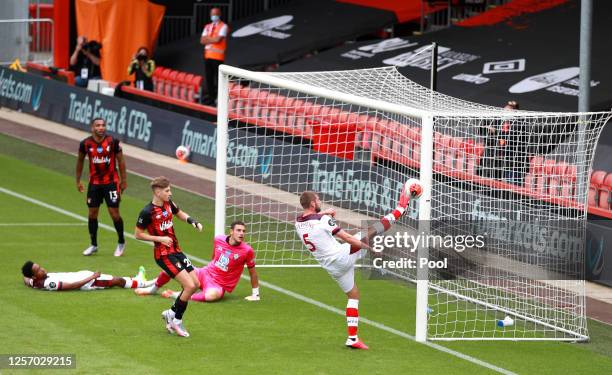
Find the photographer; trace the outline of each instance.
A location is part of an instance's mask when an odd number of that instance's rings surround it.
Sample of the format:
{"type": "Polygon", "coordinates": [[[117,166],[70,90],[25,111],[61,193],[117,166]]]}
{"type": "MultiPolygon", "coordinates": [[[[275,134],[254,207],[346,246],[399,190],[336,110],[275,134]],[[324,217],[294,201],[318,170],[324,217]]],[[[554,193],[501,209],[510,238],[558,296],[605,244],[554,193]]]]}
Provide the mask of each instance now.
{"type": "Polygon", "coordinates": [[[135,74],[134,86],[139,89],[144,90],[153,91],[153,82],[152,78],[155,68],[155,62],[149,58],[149,50],[145,47],[140,47],[133,59],[128,68],[128,75],[135,74]]]}
{"type": "Polygon", "coordinates": [[[70,70],[75,71],[75,85],[82,87],[87,87],[89,79],[100,79],[101,75],[100,68],[100,54],[101,44],[96,41],[89,41],[88,43],[86,36],[79,36],[77,39],[77,45],[73,53],[70,58],[70,70]]]}

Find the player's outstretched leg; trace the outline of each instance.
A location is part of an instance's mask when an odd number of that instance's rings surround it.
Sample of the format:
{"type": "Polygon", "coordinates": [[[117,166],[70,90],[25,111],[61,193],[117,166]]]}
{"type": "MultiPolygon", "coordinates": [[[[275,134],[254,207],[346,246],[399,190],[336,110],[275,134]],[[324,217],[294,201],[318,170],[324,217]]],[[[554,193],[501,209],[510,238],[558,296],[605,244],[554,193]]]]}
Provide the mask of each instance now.
{"type": "MultiPolygon", "coordinates": [[[[361,239],[363,243],[367,243],[369,239],[377,235],[380,235],[392,227],[392,225],[404,215],[412,198],[416,198],[420,196],[422,192],[422,187],[420,183],[417,179],[408,179],[402,186],[397,206],[393,211],[381,218],[379,222],[377,222],[368,228],[367,235],[362,235],[361,239]]],[[[360,250],[360,249],[353,246],[351,248],[351,254],[360,250]]]]}
{"type": "Polygon", "coordinates": [[[382,217],[379,222],[373,225],[371,229],[375,231],[373,234],[370,229],[368,235],[380,235],[386,231],[402,216],[403,216],[407,209],[411,199],[420,196],[422,192],[422,188],[419,181],[415,179],[410,179],[402,185],[397,207],[392,212],[382,217]]]}
{"type": "Polygon", "coordinates": [[[157,278],[148,282],[147,283],[146,287],[134,289],[135,294],[142,296],[151,295],[157,294],[159,289],[164,285],[168,283],[172,279],[165,272],[161,271],[157,278]]]}
{"type": "Polygon", "coordinates": [[[348,348],[356,349],[369,350],[368,346],[361,341],[358,337],[358,328],[359,316],[358,312],[359,296],[359,292],[356,285],[347,293],[348,299],[346,310],[347,327],[348,333],[348,337],[345,344],[348,348]]]}

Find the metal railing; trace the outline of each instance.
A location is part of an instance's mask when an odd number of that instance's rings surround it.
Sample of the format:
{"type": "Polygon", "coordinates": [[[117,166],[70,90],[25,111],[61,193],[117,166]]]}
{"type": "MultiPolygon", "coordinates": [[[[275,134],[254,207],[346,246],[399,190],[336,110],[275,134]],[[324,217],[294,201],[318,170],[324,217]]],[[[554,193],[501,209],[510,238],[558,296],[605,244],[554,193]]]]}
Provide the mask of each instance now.
{"type": "Polygon", "coordinates": [[[158,41],[159,46],[163,45],[191,36],[195,34],[195,24],[193,16],[164,16],[163,22],[159,32],[158,41]]]}
{"type": "Polygon", "coordinates": [[[453,5],[451,0],[421,0],[421,8],[420,33],[430,32],[450,27],[454,23],[458,22],[476,15],[485,11],[493,7],[502,5],[512,0],[465,0],[453,5]],[[440,8],[438,10],[428,13],[426,11],[426,6],[440,8]]]}
{"type": "Polygon", "coordinates": [[[159,46],[198,34],[209,21],[210,10],[215,7],[220,8],[223,15],[222,18],[228,23],[283,5],[291,2],[293,0],[233,0],[223,1],[221,0],[216,2],[196,3],[193,6],[193,11],[191,16],[175,16],[169,15],[164,17],[160,31],[158,43],[159,46]]]}
{"type": "Polygon", "coordinates": [[[0,20],[0,34],[3,40],[0,44],[0,65],[7,65],[18,59],[23,63],[29,61],[50,66],[53,64],[53,20],[42,18],[40,19],[16,19],[0,20]]]}

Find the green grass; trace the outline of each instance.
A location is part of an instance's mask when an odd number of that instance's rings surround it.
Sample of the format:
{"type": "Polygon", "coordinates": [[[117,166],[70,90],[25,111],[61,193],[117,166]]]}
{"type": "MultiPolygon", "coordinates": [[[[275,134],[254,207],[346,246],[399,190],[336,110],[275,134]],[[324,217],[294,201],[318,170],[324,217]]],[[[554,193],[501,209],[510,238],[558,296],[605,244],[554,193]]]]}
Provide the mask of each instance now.
{"type": "MultiPolygon", "coordinates": [[[[345,325],[343,317],[262,286],[262,302],[249,304],[242,298],[250,292],[249,282],[241,281],[235,291],[219,303],[205,304],[191,303],[184,319],[192,337],[184,339],[166,334],[159,313],[170,306],[170,301],[157,297],[139,298],[129,290],[117,289],[92,292],[44,292],[23,287],[19,268],[27,258],[39,262],[50,271],[97,270],[119,276],[133,275],[142,263],[153,277],[159,271],[152,258],[151,246],[129,239],[125,257],[117,259],[112,256],[116,240],[116,233],[100,229],[99,234],[100,253],[90,258],[79,254],[88,245],[87,226],[0,226],[0,253],[4,256],[0,266],[0,306],[6,321],[0,335],[0,353],[74,353],[77,357],[77,373],[115,374],[120,373],[140,374],[200,372],[205,373],[237,373],[394,374],[398,373],[463,374],[492,373],[488,369],[363,323],[359,334],[372,348],[367,353],[344,349],[345,325]]],[[[518,373],[607,373],[612,366],[612,327],[589,321],[592,343],[574,344],[551,342],[454,342],[441,345],[518,373]]],[[[73,172],[75,157],[0,135],[0,186],[80,215],[86,215],[85,197],[75,190],[73,172]]],[[[358,278],[362,296],[360,312],[363,316],[409,334],[414,334],[414,288],[382,280],[375,281],[358,278]]],[[[342,310],[347,299],[322,269],[259,269],[261,279],[342,310]]],[[[183,248],[190,254],[207,259],[211,251],[214,204],[211,200],[174,188],[174,198],[184,210],[201,219],[206,229],[204,233],[197,233],[183,223],[178,223],[176,229],[183,248]]],[[[0,192],[1,223],[79,223],[75,219],[0,192]]],[[[139,211],[150,198],[146,180],[132,175],[121,208],[127,232],[131,232],[139,211]]],[[[102,208],[100,222],[112,225],[108,215],[102,208]]]]}

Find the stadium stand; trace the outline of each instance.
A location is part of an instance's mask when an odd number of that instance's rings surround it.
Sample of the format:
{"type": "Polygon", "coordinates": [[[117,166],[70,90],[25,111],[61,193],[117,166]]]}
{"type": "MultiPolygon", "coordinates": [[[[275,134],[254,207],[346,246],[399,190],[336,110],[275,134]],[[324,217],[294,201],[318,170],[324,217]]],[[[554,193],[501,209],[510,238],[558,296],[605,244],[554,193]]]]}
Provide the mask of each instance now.
{"type": "MultiPolygon", "coordinates": [[[[348,152],[346,146],[332,148],[319,145],[329,141],[321,142],[321,129],[325,128],[328,134],[332,132],[328,127],[332,125],[338,127],[332,133],[339,134],[353,134],[351,144],[356,149],[370,152],[372,162],[385,160],[406,167],[418,167],[420,159],[420,128],[400,127],[396,122],[371,116],[352,113],[335,108],[324,107],[311,102],[286,97],[236,84],[231,84],[230,91],[231,105],[229,116],[234,119],[241,118],[253,124],[278,132],[300,137],[313,143],[313,147],[319,151],[350,159],[354,156],[353,152],[348,152]]],[[[566,197],[573,197],[576,191],[577,166],[538,155],[531,158],[530,167],[522,186],[480,177],[475,173],[484,153],[484,145],[473,139],[465,139],[434,133],[434,171],[457,178],[478,182],[482,184],[502,188],[524,195],[569,206],[576,206],[578,203],[566,197]]],[[[612,174],[604,171],[594,171],[591,176],[588,204],[591,213],[608,216],[612,215],[612,174]]],[[[346,144],[346,138],[339,138],[337,144],[346,144]]]]}

